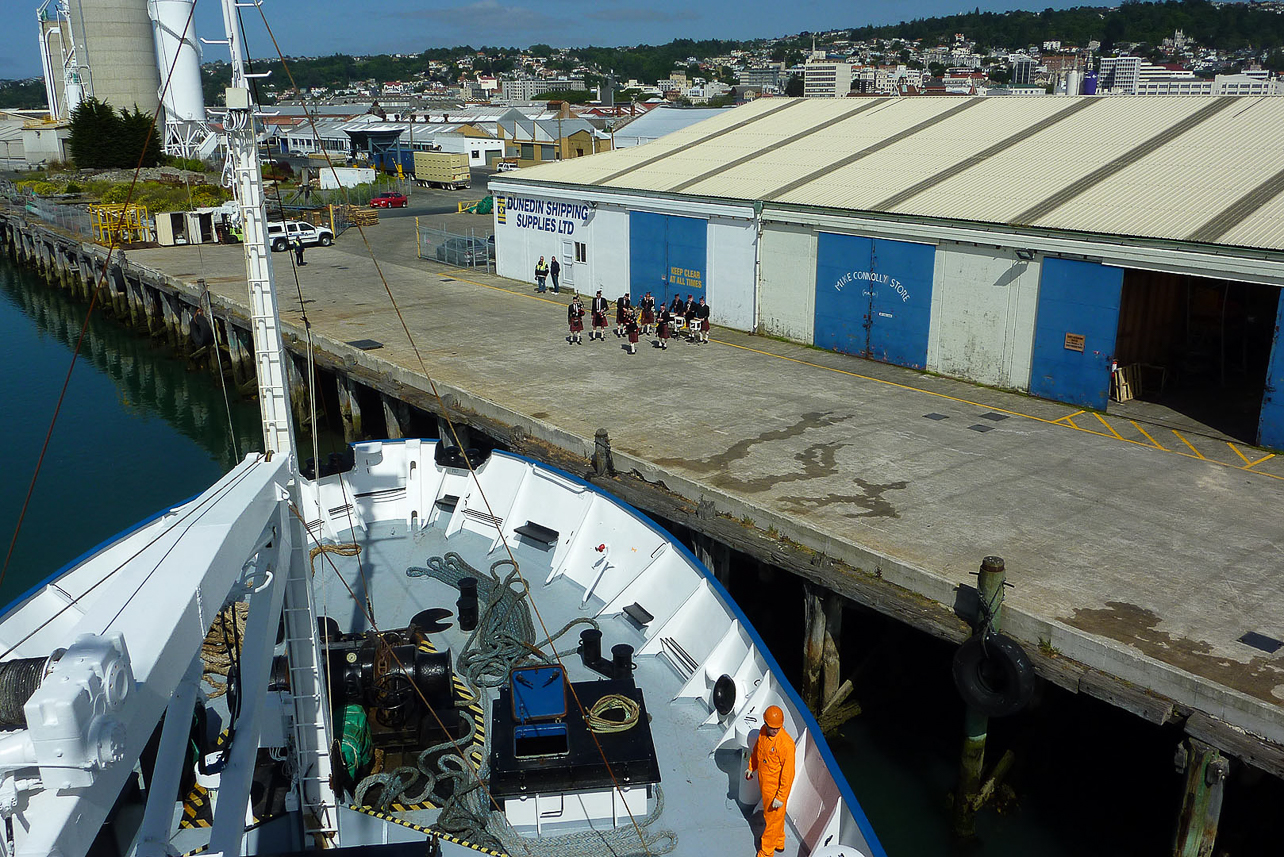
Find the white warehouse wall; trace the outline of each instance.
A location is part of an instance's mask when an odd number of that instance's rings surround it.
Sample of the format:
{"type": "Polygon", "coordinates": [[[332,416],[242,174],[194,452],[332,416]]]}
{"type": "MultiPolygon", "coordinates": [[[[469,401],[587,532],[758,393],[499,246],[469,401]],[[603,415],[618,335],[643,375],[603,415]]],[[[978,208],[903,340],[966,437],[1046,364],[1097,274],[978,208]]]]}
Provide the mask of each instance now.
{"type": "Polygon", "coordinates": [[[628,291],[630,280],[629,217],[628,210],[622,207],[599,204],[590,221],[592,239],[588,248],[588,255],[593,281],[592,289],[581,289],[591,294],[600,287],[605,295],[613,299],[628,291]]]}
{"type": "Polygon", "coordinates": [[[719,325],[751,332],[754,327],[754,307],[755,289],[754,274],[756,227],[753,220],[711,217],[708,222],[707,235],[707,282],[706,297],[711,309],[711,321],[719,325]]]}
{"type": "Polygon", "coordinates": [[[809,344],[814,340],[815,290],[817,260],[817,234],[812,227],[773,223],[765,226],[762,237],[759,300],[760,305],[759,326],[762,332],[809,344]]]}
{"type": "Polygon", "coordinates": [[[561,281],[564,287],[590,293],[601,286],[605,291],[615,287],[606,277],[618,276],[618,267],[623,266],[623,282],[627,284],[627,214],[620,210],[599,209],[572,195],[560,196],[522,192],[508,193],[496,191],[493,219],[495,228],[497,273],[501,276],[533,284],[535,266],[541,254],[548,263],[556,254],[562,264],[561,281]],[[575,242],[586,245],[587,258],[585,262],[575,262],[575,242]],[[612,246],[602,247],[598,232],[603,234],[612,246]],[[621,233],[623,237],[622,253],[615,244],[621,233]],[[614,255],[624,255],[622,260],[615,259],[614,255]]]}
{"type": "Polygon", "coordinates": [[[1040,262],[1018,260],[1012,250],[944,243],[937,247],[927,362],[928,368],[941,374],[969,379],[986,385],[1023,390],[1029,387],[1040,274],[1040,262]]]}

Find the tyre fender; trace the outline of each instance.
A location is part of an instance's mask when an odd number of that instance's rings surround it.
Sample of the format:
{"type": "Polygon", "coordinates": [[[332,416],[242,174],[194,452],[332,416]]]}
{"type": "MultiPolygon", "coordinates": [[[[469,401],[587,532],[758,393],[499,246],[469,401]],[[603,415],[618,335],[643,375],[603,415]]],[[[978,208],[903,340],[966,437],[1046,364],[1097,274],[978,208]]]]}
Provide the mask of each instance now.
{"type": "Polygon", "coordinates": [[[952,673],[957,688],[964,701],[981,713],[991,717],[1007,716],[1023,710],[1031,700],[1035,687],[1035,671],[1029,658],[1016,640],[1001,634],[989,632],[975,635],[963,643],[956,652],[953,660],[952,673]]]}

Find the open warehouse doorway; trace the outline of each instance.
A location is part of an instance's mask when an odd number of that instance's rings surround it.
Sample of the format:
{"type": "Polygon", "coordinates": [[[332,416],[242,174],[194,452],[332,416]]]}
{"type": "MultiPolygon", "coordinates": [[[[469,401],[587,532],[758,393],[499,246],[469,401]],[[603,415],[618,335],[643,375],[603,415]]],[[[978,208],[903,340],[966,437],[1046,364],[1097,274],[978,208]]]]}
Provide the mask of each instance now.
{"type": "Polygon", "coordinates": [[[1128,401],[1152,402],[1240,441],[1257,444],[1259,420],[1273,344],[1280,293],[1279,287],[1237,281],[1128,269],[1123,280],[1115,354],[1116,369],[1112,386],[1112,410],[1128,410],[1128,401]]]}

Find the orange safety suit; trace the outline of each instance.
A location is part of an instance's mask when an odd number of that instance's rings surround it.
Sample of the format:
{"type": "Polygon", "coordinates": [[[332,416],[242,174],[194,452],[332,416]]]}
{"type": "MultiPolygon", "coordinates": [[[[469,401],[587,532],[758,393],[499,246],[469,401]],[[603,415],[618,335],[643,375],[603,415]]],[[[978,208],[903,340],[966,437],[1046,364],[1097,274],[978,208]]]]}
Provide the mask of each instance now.
{"type": "Polygon", "coordinates": [[[759,857],[773,857],[773,852],[784,850],[785,840],[784,826],[788,798],[795,775],[795,741],[781,728],[775,736],[767,737],[765,730],[760,731],[749,761],[749,770],[757,772],[763,802],[765,827],[759,851],[759,857]],[[772,809],[773,800],[780,800],[780,809],[772,809]]]}

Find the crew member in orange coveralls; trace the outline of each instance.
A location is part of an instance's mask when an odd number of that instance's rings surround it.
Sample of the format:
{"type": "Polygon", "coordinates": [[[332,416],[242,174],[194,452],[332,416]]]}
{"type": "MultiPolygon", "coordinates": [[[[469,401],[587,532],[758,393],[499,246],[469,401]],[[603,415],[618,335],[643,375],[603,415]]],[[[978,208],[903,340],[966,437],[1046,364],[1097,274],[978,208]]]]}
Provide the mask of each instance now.
{"type": "Polygon", "coordinates": [[[765,827],[757,857],[773,857],[773,852],[783,851],[785,843],[784,827],[787,801],[795,775],[795,742],[783,729],[783,711],[773,704],[764,713],[765,726],[761,728],[744,775],[749,780],[757,771],[764,809],[765,827]]]}

